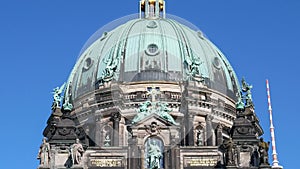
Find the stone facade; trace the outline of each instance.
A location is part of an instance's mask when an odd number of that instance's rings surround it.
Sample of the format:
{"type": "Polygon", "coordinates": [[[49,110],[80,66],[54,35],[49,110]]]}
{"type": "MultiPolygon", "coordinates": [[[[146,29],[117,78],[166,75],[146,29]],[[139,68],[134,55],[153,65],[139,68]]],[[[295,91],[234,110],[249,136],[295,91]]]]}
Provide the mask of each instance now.
{"type": "MultiPolygon", "coordinates": [[[[162,168],[188,169],[197,168],[259,168],[258,136],[263,134],[252,106],[241,112],[235,111],[235,101],[228,98],[211,90],[200,83],[194,83],[182,85],[175,83],[149,83],[143,83],[118,85],[114,90],[108,90],[103,86],[96,91],[77,100],[74,110],[70,112],[63,112],[61,116],[55,117],[51,115],[44,133],[51,146],[51,158],[49,168],[67,168],[70,157],[70,147],[78,137],[84,148],[81,163],[68,167],[73,168],[123,168],[130,169],[147,168],[147,153],[146,144],[148,139],[156,139],[161,141],[163,145],[162,168]],[[172,110],[171,114],[178,124],[173,124],[156,114],[151,114],[135,124],[130,121],[136,116],[139,103],[150,100],[151,96],[146,95],[148,89],[153,86],[161,92],[156,96],[157,100],[167,102],[172,110]],[[228,148],[225,143],[229,139],[233,139],[231,154],[232,162],[228,163],[228,148]],[[183,97],[184,93],[188,95],[183,97]]],[[[111,83],[105,85],[112,86],[115,84],[111,83]]],[[[43,165],[38,168],[45,168],[43,165]]]]}

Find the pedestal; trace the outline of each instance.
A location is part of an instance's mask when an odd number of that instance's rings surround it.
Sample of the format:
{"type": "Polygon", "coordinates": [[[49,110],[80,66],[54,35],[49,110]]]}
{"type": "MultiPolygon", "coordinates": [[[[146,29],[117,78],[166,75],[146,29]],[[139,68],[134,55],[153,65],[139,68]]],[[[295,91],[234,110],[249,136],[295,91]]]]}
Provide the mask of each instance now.
{"type": "Polygon", "coordinates": [[[37,169],[50,169],[50,167],[48,166],[44,166],[40,165],[37,169]]]}
{"type": "Polygon", "coordinates": [[[261,165],[260,164],[259,169],[271,169],[271,166],[269,165],[261,165]]]}
{"type": "Polygon", "coordinates": [[[226,169],[237,169],[237,166],[226,166],[226,169]]]}
{"type": "Polygon", "coordinates": [[[283,169],[283,166],[278,166],[280,165],[276,166],[273,166],[270,168],[275,169],[283,169]]]}

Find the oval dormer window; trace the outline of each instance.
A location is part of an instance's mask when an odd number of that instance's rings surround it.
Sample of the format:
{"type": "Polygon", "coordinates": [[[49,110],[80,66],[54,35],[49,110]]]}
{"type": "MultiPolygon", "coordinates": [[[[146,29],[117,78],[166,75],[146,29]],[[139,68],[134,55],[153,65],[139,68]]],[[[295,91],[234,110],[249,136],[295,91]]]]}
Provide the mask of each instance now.
{"type": "Polygon", "coordinates": [[[158,47],[156,44],[151,44],[149,45],[148,46],[146,52],[147,55],[153,56],[158,55],[159,52],[158,47]]]}

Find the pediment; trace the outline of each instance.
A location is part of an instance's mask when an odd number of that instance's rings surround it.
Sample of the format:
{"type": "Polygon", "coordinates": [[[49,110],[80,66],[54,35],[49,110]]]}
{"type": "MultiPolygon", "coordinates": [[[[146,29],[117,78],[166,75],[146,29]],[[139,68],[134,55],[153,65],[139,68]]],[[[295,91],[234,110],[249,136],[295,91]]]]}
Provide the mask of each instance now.
{"type": "Polygon", "coordinates": [[[157,125],[162,126],[177,126],[175,125],[159,116],[160,115],[154,114],[152,114],[142,120],[133,125],[134,126],[140,128],[140,127],[144,127],[145,125],[149,125],[153,124],[154,121],[157,125]]]}

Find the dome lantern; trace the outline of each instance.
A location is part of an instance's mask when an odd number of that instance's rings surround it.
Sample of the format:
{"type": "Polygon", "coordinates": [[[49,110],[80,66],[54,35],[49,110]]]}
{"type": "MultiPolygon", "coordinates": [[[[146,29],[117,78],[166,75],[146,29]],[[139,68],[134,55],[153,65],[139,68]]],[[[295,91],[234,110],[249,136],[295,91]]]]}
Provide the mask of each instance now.
{"type": "Polygon", "coordinates": [[[145,17],[143,18],[153,19],[161,17],[161,14],[164,19],[166,15],[165,8],[165,1],[163,0],[141,0],[140,3],[140,18],[145,17]]]}

